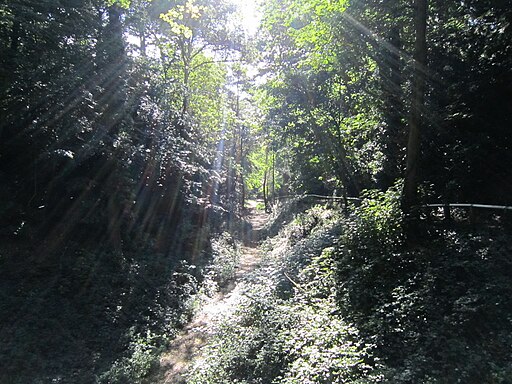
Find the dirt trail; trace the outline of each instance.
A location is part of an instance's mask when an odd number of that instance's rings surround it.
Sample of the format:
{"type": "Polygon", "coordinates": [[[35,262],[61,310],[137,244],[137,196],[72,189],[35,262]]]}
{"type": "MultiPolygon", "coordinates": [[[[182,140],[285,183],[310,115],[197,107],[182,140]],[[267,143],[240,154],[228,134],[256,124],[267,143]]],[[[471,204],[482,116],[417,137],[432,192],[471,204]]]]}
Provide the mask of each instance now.
{"type": "Polygon", "coordinates": [[[200,355],[200,350],[207,342],[211,328],[209,325],[217,319],[222,318],[223,314],[227,313],[237,299],[237,287],[247,274],[256,269],[260,265],[261,255],[258,246],[261,231],[268,217],[265,213],[256,209],[256,201],[248,203],[250,212],[249,219],[252,227],[245,235],[244,244],[241,248],[241,258],[234,279],[220,292],[206,303],[171,344],[168,351],[160,359],[162,378],[159,382],[165,384],[182,384],[186,383],[184,376],[192,361],[200,355]]]}

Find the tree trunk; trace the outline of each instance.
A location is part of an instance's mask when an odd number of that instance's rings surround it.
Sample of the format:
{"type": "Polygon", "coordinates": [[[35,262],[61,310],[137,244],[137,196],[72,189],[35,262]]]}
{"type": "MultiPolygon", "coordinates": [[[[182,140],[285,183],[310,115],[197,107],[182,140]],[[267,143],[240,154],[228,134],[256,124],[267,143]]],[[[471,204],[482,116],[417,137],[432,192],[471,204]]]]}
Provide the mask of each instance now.
{"type": "Polygon", "coordinates": [[[274,206],[275,202],[275,153],[274,148],[273,146],[272,155],[272,203],[274,206]]]}
{"type": "Polygon", "coordinates": [[[144,58],[148,57],[147,56],[147,48],[146,35],[143,23],[144,22],[140,21],[141,24],[139,28],[140,49],[141,56],[144,58]]]}
{"type": "Polygon", "coordinates": [[[265,167],[264,171],[263,188],[263,195],[265,210],[267,213],[269,210],[268,194],[267,192],[268,186],[267,188],[268,180],[267,174],[268,154],[268,145],[265,152],[265,167]]]}
{"type": "Polygon", "coordinates": [[[244,173],[245,175],[244,158],[244,131],[243,126],[241,126],[240,131],[240,174],[241,196],[241,204],[242,210],[244,209],[245,205],[246,194],[245,189],[245,180],[244,173]]]}
{"type": "Polygon", "coordinates": [[[428,0],[415,0],[416,13],[415,20],[415,31],[416,39],[415,43],[412,103],[409,120],[409,135],[407,149],[407,156],[405,182],[403,192],[403,197],[402,208],[406,214],[411,213],[411,208],[418,203],[417,185],[418,183],[418,166],[420,154],[420,134],[421,130],[422,114],[424,107],[424,98],[426,82],[425,76],[426,72],[426,60],[427,56],[426,37],[426,32],[428,0]]]}
{"type": "Polygon", "coordinates": [[[191,71],[191,65],[192,59],[191,54],[190,47],[185,40],[181,39],[178,42],[180,54],[183,67],[183,89],[182,112],[182,118],[189,112],[190,102],[189,98],[190,96],[190,91],[189,87],[191,71]]]}
{"type": "Polygon", "coordinates": [[[182,112],[182,116],[185,116],[189,111],[190,102],[189,99],[189,92],[190,72],[187,64],[184,65],[183,83],[184,87],[183,86],[183,91],[182,112]]]}
{"type": "MultiPolygon", "coordinates": [[[[380,67],[383,98],[383,111],[385,124],[385,129],[383,141],[385,146],[386,155],[383,164],[383,169],[379,181],[380,187],[386,189],[392,186],[401,173],[401,161],[405,144],[404,135],[404,129],[402,121],[403,112],[402,75],[403,70],[400,52],[402,48],[401,33],[401,29],[398,25],[394,25],[389,32],[388,42],[392,48],[386,47],[383,51],[380,67]]],[[[393,17],[397,17],[397,11],[393,10],[393,17]]]]}

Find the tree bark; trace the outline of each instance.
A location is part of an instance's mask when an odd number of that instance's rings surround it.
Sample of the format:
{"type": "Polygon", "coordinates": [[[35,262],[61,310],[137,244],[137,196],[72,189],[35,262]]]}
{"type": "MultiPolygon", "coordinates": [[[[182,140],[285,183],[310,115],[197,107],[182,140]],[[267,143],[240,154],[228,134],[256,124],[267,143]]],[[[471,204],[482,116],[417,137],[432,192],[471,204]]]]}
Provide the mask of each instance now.
{"type": "Polygon", "coordinates": [[[268,183],[268,179],[267,174],[268,174],[267,170],[268,160],[268,146],[267,146],[265,154],[265,167],[264,171],[263,188],[263,195],[265,210],[267,213],[269,210],[268,193],[268,189],[267,185],[268,183]]]}
{"type": "Polygon", "coordinates": [[[275,202],[275,161],[275,151],[273,146],[272,149],[272,203],[274,206],[275,202]]]}
{"type": "Polygon", "coordinates": [[[139,27],[140,50],[141,56],[144,58],[148,57],[147,56],[147,46],[146,35],[143,23],[144,22],[140,21],[141,25],[139,27]]]}
{"type": "MultiPolygon", "coordinates": [[[[383,189],[386,189],[393,185],[396,180],[401,174],[403,149],[405,145],[404,131],[405,131],[402,121],[403,111],[402,77],[403,67],[400,52],[402,48],[401,29],[399,25],[394,25],[389,32],[388,39],[390,46],[383,49],[383,56],[380,64],[383,98],[383,104],[384,120],[386,124],[383,140],[386,151],[386,155],[383,165],[383,170],[378,182],[383,189]]],[[[397,10],[393,10],[393,18],[397,17],[397,10]]]]}
{"type": "Polygon", "coordinates": [[[245,205],[245,193],[246,195],[245,188],[245,179],[244,174],[245,176],[244,153],[244,130],[242,125],[240,125],[240,149],[239,153],[240,159],[239,158],[240,171],[240,175],[241,197],[241,204],[242,210],[244,209],[245,205]]]}
{"type": "Polygon", "coordinates": [[[402,207],[406,214],[410,214],[412,207],[418,203],[418,194],[417,190],[418,178],[418,168],[420,153],[420,138],[422,118],[422,114],[424,107],[424,98],[426,83],[426,60],[427,56],[426,35],[428,0],[415,0],[416,13],[415,20],[415,32],[416,38],[415,42],[412,103],[409,119],[409,135],[408,139],[406,169],[402,207]]]}

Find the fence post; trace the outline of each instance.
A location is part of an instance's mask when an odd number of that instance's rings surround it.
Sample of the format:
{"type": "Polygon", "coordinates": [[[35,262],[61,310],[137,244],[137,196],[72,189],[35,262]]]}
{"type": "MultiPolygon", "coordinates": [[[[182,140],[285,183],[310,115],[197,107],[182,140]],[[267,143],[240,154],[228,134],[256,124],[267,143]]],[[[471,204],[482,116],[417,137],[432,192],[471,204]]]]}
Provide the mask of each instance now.
{"type": "Polygon", "coordinates": [[[451,222],[451,218],[450,205],[448,203],[444,203],[446,204],[443,207],[444,216],[444,220],[447,222],[451,222]]]}

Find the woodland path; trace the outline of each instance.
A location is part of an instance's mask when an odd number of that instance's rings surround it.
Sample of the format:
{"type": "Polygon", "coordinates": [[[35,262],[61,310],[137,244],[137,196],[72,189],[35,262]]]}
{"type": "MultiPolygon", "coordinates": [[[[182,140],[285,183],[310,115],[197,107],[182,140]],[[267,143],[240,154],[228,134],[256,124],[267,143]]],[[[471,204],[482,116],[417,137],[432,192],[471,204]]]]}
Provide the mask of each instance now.
{"type": "Polygon", "coordinates": [[[268,218],[268,214],[263,211],[256,209],[257,201],[248,202],[249,215],[248,219],[252,227],[244,236],[239,265],[232,281],[212,298],[208,299],[172,343],[166,353],[161,356],[160,363],[161,381],[158,383],[167,384],[186,384],[185,375],[192,362],[200,357],[201,349],[207,342],[212,329],[211,325],[223,317],[233,306],[238,301],[240,294],[239,285],[249,273],[255,270],[260,264],[262,255],[258,245],[261,231],[268,218]]]}

